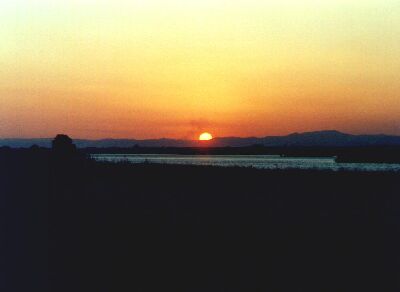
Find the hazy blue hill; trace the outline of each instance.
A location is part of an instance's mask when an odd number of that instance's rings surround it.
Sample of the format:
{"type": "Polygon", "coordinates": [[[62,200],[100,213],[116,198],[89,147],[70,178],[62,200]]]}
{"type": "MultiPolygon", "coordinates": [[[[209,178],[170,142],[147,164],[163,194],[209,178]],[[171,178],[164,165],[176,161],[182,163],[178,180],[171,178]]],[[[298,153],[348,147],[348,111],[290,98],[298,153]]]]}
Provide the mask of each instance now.
{"type": "Polygon", "coordinates": [[[238,137],[218,137],[214,139],[213,144],[217,147],[230,147],[228,146],[237,147],[241,147],[254,145],[263,143],[263,138],[251,137],[242,138],[238,137]]]}
{"type": "MultiPolygon", "coordinates": [[[[293,133],[286,136],[269,136],[260,138],[256,137],[248,137],[244,138],[236,137],[217,137],[209,145],[215,147],[240,147],[256,145],[275,146],[321,146],[340,147],[363,146],[393,146],[400,145],[400,136],[381,135],[356,135],[348,134],[333,130],[321,131],[298,133],[293,133]]],[[[94,147],[103,148],[114,147],[127,148],[136,146],[147,147],[194,147],[202,145],[198,141],[171,139],[161,138],[163,139],[149,139],[145,140],[129,139],[106,139],[96,140],[76,139],[74,140],[78,148],[94,147]]],[[[0,139],[0,146],[7,146],[17,148],[26,148],[35,144],[41,147],[50,147],[52,139],[48,138],[30,139],[20,139],[0,139]]]]}
{"type": "Polygon", "coordinates": [[[351,140],[353,139],[353,135],[346,134],[336,131],[320,131],[316,132],[294,133],[287,136],[275,137],[265,137],[263,143],[264,145],[269,146],[352,146],[351,140]]]}
{"type": "Polygon", "coordinates": [[[393,146],[400,145],[400,136],[378,135],[352,135],[333,130],[329,130],[327,131],[322,131],[299,133],[295,133],[285,136],[265,137],[260,144],[267,146],[319,146],[342,147],[365,146],[393,146]]]}
{"type": "Polygon", "coordinates": [[[105,148],[110,147],[132,147],[138,144],[139,141],[134,139],[108,139],[94,140],[90,140],[76,139],[74,141],[78,148],[95,147],[105,148]]]}
{"type": "Polygon", "coordinates": [[[15,148],[28,148],[32,146],[32,145],[36,145],[41,147],[45,147],[47,148],[51,147],[51,143],[52,139],[48,138],[0,138],[0,147],[5,146],[7,146],[15,148]]]}

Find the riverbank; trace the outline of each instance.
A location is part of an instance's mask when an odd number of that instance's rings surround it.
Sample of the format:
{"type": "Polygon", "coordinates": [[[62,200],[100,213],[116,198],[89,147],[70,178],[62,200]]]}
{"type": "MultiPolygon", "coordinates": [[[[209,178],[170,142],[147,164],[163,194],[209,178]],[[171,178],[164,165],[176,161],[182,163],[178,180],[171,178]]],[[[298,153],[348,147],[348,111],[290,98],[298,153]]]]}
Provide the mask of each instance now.
{"type": "Polygon", "coordinates": [[[398,287],[399,244],[400,174],[386,173],[279,170],[140,164],[113,164],[79,160],[72,164],[55,163],[45,152],[34,155],[16,156],[9,155],[1,160],[2,195],[6,202],[7,228],[12,231],[7,236],[11,253],[7,256],[10,267],[8,273],[14,272],[15,277],[8,277],[9,283],[26,288],[43,285],[41,291],[137,291],[228,291],[356,291],[375,290],[396,291],[398,287]],[[24,266],[24,270],[18,271],[17,266],[24,266]],[[28,280],[18,281],[22,276],[28,280]]]}

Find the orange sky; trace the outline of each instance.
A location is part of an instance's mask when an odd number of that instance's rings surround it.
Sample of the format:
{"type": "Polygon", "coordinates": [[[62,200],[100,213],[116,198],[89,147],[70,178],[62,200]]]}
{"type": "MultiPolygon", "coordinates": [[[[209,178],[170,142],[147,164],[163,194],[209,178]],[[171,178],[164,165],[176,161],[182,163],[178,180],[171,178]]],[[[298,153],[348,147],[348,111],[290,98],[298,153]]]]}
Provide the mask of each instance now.
{"type": "Polygon", "coordinates": [[[279,1],[239,0],[234,1],[214,0],[173,0],[93,1],[8,0],[0,2],[0,137],[48,137],[63,132],[75,138],[157,138],[161,137],[182,138],[196,138],[200,132],[207,131],[216,136],[259,136],[287,134],[292,132],[332,129],[353,133],[377,133],[400,134],[400,2],[396,0],[381,1],[375,0],[283,0],[279,1]]]}

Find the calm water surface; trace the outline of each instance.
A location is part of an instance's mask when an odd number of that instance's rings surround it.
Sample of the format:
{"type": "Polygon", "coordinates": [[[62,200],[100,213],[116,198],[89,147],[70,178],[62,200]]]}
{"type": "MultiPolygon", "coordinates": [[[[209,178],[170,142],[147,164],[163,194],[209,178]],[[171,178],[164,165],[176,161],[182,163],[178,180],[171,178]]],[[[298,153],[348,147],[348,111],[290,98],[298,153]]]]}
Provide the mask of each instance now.
{"type": "Polygon", "coordinates": [[[332,170],[343,170],[370,171],[400,171],[400,164],[359,163],[336,163],[333,158],[295,158],[283,157],[272,155],[182,155],[160,154],[96,154],[90,156],[97,161],[119,162],[142,163],[146,162],[150,163],[169,164],[200,165],[231,167],[234,166],[247,167],[251,167],[263,169],[309,169],[332,170]]]}

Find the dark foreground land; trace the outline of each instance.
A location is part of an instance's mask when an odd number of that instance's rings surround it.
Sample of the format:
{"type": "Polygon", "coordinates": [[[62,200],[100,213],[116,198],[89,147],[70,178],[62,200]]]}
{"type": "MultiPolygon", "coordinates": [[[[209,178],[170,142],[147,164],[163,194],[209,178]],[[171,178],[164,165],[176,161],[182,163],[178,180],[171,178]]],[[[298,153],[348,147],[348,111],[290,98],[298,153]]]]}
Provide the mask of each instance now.
{"type": "Polygon", "coordinates": [[[10,151],[0,154],[0,183],[2,223],[2,250],[1,291],[251,291],[400,291],[400,174],[305,171],[274,171],[250,169],[156,165],[102,164],[79,158],[63,160],[54,159],[49,151],[42,150],[10,151]]]}

